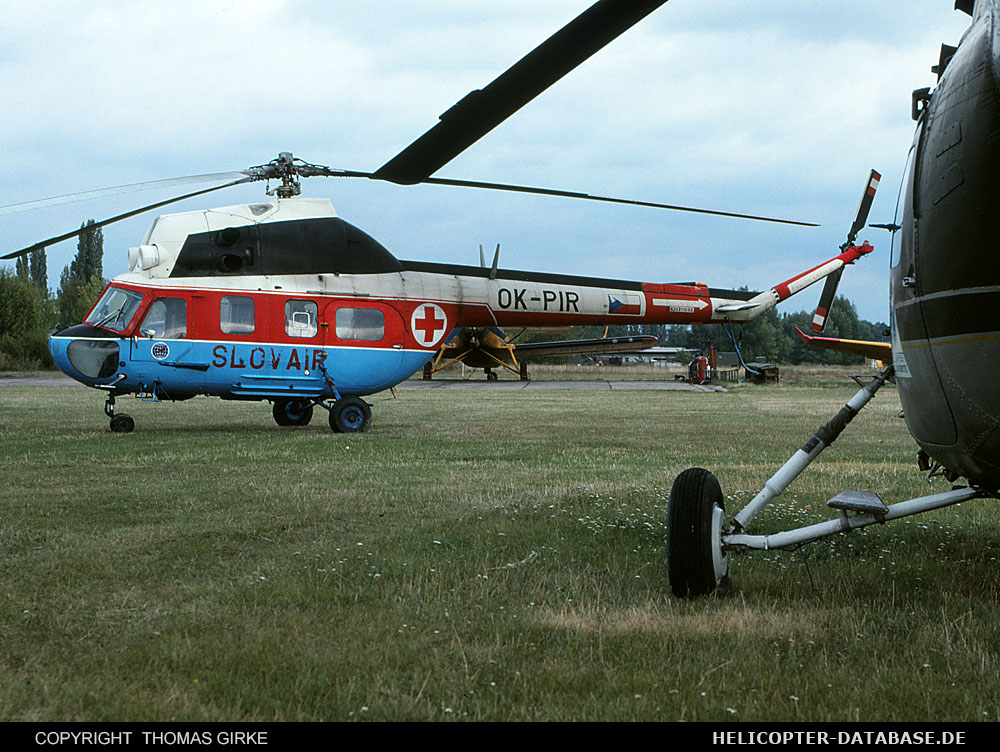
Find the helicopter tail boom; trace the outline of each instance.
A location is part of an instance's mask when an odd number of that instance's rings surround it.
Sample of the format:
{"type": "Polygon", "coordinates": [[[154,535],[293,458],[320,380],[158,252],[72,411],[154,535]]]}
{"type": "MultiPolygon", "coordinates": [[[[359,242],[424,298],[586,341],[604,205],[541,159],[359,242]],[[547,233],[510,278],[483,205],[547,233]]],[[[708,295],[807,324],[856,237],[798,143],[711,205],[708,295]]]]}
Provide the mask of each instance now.
{"type": "Polygon", "coordinates": [[[743,303],[716,306],[714,320],[729,320],[739,322],[746,322],[762,314],[779,303],[821,280],[835,274],[839,275],[845,266],[853,263],[863,256],[871,253],[875,248],[866,242],[859,246],[851,245],[835,257],[779,284],[743,303]]]}

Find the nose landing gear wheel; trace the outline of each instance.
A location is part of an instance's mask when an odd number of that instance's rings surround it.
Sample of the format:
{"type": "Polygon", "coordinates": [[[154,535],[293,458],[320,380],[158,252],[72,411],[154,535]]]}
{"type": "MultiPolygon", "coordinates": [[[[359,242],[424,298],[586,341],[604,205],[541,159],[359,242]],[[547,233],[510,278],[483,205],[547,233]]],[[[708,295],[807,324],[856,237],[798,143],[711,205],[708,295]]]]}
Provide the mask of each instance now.
{"type": "Polygon", "coordinates": [[[371,412],[369,405],[358,397],[345,397],[336,402],[330,412],[330,426],[333,431],[349,433],[367,430],[370,424],[371,412]]]}
{"type": "Polygon", "coordinates": [[[110,431],[117,433],[129,433],[133,431],[135,423],[133,418],[126,414],[118,414],[111,418],[110,425],[110,431]]]}
{"type": "Polygon", "coordinates": [[[714,593],[724,596],[729,586],[728,561],[721,545],[721,538],[726,525],[723,496],[719,482],[711,472],[700,468],[691,468],[681,473],[674,481],[668,502],[667,539],[666,543],[669,580],[673,593],[680,597],[704,595],[714,593]]]}
{"type": "Polygon", "coordinates": [[[280,426],[305,426],[311,421],[313,406],[304,400],[296,399],[275,399],[272,412],[275,422],[280,426]]]}

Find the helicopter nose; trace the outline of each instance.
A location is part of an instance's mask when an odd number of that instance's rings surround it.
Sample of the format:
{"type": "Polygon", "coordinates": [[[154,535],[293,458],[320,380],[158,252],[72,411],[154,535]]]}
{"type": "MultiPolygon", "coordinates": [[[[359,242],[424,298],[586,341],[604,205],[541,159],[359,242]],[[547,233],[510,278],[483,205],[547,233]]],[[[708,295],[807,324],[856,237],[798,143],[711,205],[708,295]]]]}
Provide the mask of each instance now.
{"type": "Polygon", "coordinates": [[[86,384],[91,385],[114,376],[117,372],[120,358],[119,340],[103,336],[103,332],[87,325],[81,324],[61,330],[49,337],[49,348],[56,366],[69,376],[86,384]]]}

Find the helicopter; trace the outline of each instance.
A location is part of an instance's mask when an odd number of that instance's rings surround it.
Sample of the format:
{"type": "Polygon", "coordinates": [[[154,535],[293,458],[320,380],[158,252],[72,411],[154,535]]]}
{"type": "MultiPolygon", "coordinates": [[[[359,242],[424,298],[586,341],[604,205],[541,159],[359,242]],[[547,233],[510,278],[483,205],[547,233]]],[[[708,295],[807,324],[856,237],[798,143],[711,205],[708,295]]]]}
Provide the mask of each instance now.
{"type": "Polygon", "coordinates": [[[668,503],[667,561],[671,590],[680,597],[725,593],[730,584],[729,556],[736,552],[794,547],[828,536],[979,498],[996,498],[1000,492],[1000,396],[990,376],[1000,357],[1000,337],[994,305],[1000,295],[1000,279],[994,223],[999,199],[996,181],[1000,152],[995,136],[1000,126],[1000,40],[995,31],[1000,23],[999,0],[957,0],[954,7],[973,19],[957,46],[943,45],[933,71],[938,77],[936,86],[913,91],[911,114],[918,125],[908,154],[894,222],[877,225],[893,233],[890,266],[890,343],[862,342],[821,336],[831,295],[823,293],[810,333],[799,331],[801,338],[816,346],[865,355],[890,364],[875,376],[856,378],[861,389],[784,464],[746,506],[727,520],[720,483],[708,469],[690,467],[675,478],[668,503]],[[826,503],[840,515],[835,519],[764,536],[746,531],[752,520],[792,483],[889,381],[897,385],[907,429],[919,447],[915,463],[929,480],[939,477],[952,485],[948,490],[888,505],[874,492],[845,490],[826,503]]]}
{"type": "MultiPolygon", "coordinates": [[[[544,188],[433,177],[437,170],[594,53],[663,4],[649,1],[600,0],[482,89],[471,92],[440,117],[437,124],[374,172],[337,169],[307,162],[286,151],[268,163],[238,171],[156,181],[165,185],[202,180],[227,182],[144,206],[86,226],[94,229],[176,202],[249,182],[267,181],[267,198],[253,203],[158,216],[139,245],[129,249],[129,272],[111,280],[82,322],[52,334],[49,348],[58,367],[73,378],[103,392],[110,430],[120,434],[134,431],[135,419],[116,409],[116,399],[127,394],[151,400],[179,401],[198,395],[271,402],[273,418],[279,426],[307,426],[316,406],[328,410],[330,427],[337,432],[364,431],[371,423],[371,406],[364,397],[392,387],[423,368],[443,346],[461,332],[575,325],[743,323],[873,251],[871,244],[847,244],[837,255],[762,292],[716,289],[702,282],[655,283],[500,269],[495,256],[492,268],[399,260],[372,236],[337,216],[329,200],[301,197],[302,177],[362,178],[408,185],[422,183],[556,196],[796,225],[811,224],[791,220],[544,188]]],[[[2,256],[13,258],[81,234],[83,227],[2,256]]]]}

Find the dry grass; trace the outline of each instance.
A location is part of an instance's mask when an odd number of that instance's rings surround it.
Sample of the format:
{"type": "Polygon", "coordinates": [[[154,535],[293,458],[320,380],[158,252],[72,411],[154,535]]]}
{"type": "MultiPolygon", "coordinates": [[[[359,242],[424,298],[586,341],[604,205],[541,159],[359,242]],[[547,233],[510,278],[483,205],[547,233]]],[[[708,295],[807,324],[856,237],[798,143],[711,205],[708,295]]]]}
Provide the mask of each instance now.
{"type": "Polygon", "coordinates": [[[545,626],[591,634],[601,633],[622,636],[631,635],[693,637],[719,637],[729,640],[755,640],[779,637],[818,640],[832,627],[845,623],[850,613],[846,610],[819,609],[803,613],[792,609],[752,607],[745,602],[734,599],[709,612],[685,612],[679,609],[673,614],[660,602],[634,606],[621,610],[595,606],[566,608],[541,615],[540,620],[545,626]]]}
{"type": "MultiPolygon", "coordinates": [[[[543,392],[415,391],[375,399],[373,431],[361,436],[333,435],[321,420],[299,431],[274,426],[267,405],[201,399],[170,405],[121,402],[138,421],[135,434],[111,435],[96,392],[78,387],[0,387],[0,571],[5,587],[0,603],[0,720],[97,721],[234,720],[692,720],[939,721],[1000,720],[997,511],[991,502],[960,506],[820,542],[795,552],[762,552],[732,558],[733,588],[728,597],[681,601],[669,595],[663,559],[664,516],[671,480],[687,466],[707,466],[719,474],[731,511],[749,500],[768,476],[857,389],[833,380],[744,387],[724,393],[560,391],[543,392]]],[[[829,451],[754,523],[759,533],[829,518],[825,500],[846,486],[879,490],[888,502],[925,493],[893,389],[887,387],[829,451]]]]}

